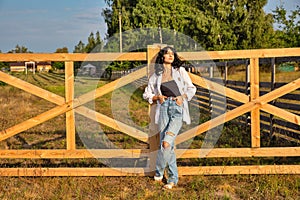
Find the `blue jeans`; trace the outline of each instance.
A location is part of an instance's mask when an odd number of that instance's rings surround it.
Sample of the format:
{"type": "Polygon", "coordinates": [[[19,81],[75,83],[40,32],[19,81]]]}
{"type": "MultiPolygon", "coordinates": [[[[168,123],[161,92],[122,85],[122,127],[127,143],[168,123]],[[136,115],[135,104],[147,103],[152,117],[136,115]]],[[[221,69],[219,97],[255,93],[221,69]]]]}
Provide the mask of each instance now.
{"type": "Polygon", "coordinates": [[[175,146],[175,139],[179,132],[182,126],[182,114],[183,110],[182,106],[177,105],[175,100],[172,100],[172,98],[167,98],[161,105],[160,109],[159,122],[158,127],[160,131],[160,145],[157,156],[155,174],[156,177],[163,177],[165,168],[167,167],[168,178],[167,181],[168,183],[173,182],[171,183],[177,184],[178,180],[178,172],[176,160],[176,155],[174,150],[175,146]],[[170,146],[166,148],[163,147],[163,142],[167,142],[170,146]]]}

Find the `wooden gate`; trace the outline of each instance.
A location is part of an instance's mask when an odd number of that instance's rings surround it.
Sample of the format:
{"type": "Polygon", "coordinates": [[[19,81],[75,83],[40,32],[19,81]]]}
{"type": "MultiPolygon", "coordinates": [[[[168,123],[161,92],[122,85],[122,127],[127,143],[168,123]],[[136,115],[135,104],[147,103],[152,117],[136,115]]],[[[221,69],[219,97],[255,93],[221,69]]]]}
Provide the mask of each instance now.
{"type": "MultiPolygon", "coordinates": [[[[105,53],[83,54],[0,54],[0,62],[27,61],[65,61],[65,98],[0,71],[0,80],[20,89],[56,104],[54,108],[0,132],[0,141],[5,140],[55,117],[65,113],[66,117],[66,149],[40,149],[0,150],[0,159],[6,158],[51,159],[55,158],[59,159],[90,158],[134,158],[149,157],[149,165],[145,168],[136,167],[132,168],[83,168],[79,167],[55,168],[0,168],[0,176],[117,176],[140,175],[152,175],[155,159],[155,151],[157,147],[157,134],[146,133],[88,108],[84,104],[104,95],[112,91],[147,75],[149,71],[146,67],[138,70],[126,76],[102,86],[93,91],[74,98],[74,62],[79,61],[147,61],[149,67],[160,47],[149,45],[147,52],[133,53],[105,53]],[[76,149],[75,141],[75,112],[137,139],[149,144],[149,149],[76,149]]],[[[259,58],[265,58],[295,56],[300,56],[300,48],[284,49],[241,50],[227,51],[201,52],[179,52],[180,56],[187,60],[204,60],[207,54],[212,60],[221,59],[239,59],[246,58],[250,59],[250,96],[225,87],[221,87],[219,84],[190,73],[191,78],[194,84],[218,93],[225,93],[227,97],[243,103],[242,105],[236,108],[197,126],[177,136],[176,144],[181,143],[248,112],[251,112],[251,148],[213,148],[206,156],[207,158],[234,157],[300,157],[300,147],[260,147],[260,110],[279,117],[289,122],[300,125],[300,116],[269,104],[272,101],[299,88],[300,84],[300,78],[262,96],[259,95],[259,58]]],[[[300,174],[300,165],[249,165],[245,166],[217,166],[179,167],[179,175],[216,174],[300,174]]],[[[182,158],[198,158],[205,149],[177,149],[176,153],[182,158]]]]}

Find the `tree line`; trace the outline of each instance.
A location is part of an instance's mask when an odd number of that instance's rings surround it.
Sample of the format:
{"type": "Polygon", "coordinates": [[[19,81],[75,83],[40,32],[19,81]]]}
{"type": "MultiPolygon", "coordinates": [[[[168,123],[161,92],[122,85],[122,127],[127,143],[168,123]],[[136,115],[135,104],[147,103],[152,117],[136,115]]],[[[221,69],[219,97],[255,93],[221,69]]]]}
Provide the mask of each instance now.
{"type": "MultiPolygon", "coordinates": [[[[105,51],[112,51],[116,52],[120,51],[120,41],[119,32],[123,32],[122,39],[122,45],[123,51],[133,51],[137,49],[141,50],[149,44],[158,43],[172,44],[176,40],[180,50],[185,50],[188,48],[193,48],[197,49],[196,44],[207,50],[224,50],[247,49],[269,48],[300,47],[300,6],[289,12],[281,5],[270,13],[265,13],[263,7],[267,4],[267,0],[218,0],[214,1],[206,0],[114,0],[105,0],[107,7],[100,12],[104,19],[107,25],[107,33],[102,40],[99,31],[95,33],[91,32],[87,39],[87,43],[80,41],[74,47],[73,53],[85,53],[105,51]],[[140,30],[136,32],[129,30],[140,30]]],[[[26,47],[17,45],[10,53],[25,53],[30,52],[26,47]]],[[[68,53],[68,49],[65,47],[56,49],[56,53],[68,53]]],[[[61,64],[57,63],[57,68],[61,68],[61,64]]],[[[116,67],[120,67],[120,63],[115,63],[116,67]]]]}
{"type": "Polygon", "coordinates": [[[174,33],[179,32],[189,36],[199,44],[206,50],[223,50],[246,49],[268,48],[291,47],[300,47],[300,8],[298,5],[289,16],[282,5],[278,7],[271,13],[265,13],[263,7],[267,4],[267,0],[219,0],[215,1],[205,0],[154,0],[150,1],[146,0],[105,0],[108,7],[104,9],[102,13],[108,28],[107,33],[107,38],[111,37],[119,31],[119,14],[122,18],[122,31],[140,28],[159,27],[174,30],[174,33]]]}

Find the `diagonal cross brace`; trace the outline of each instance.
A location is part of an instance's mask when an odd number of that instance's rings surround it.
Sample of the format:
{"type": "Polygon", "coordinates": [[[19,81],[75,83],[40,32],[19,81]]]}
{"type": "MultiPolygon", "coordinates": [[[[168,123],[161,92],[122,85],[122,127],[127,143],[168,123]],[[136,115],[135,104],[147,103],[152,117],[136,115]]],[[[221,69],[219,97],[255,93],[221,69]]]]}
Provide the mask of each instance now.
{"type": "MultiPolygon", "coordinates": [[[[268,104],[268,102],[272,101],[299,88],[300,88],[300,78],[296,80],[264,95],[259,97],[252,101],[247,102],[240,106],[234,109],[219,116],[189,130],[177,136],[176,143],[177,144],[181,143],[203,133],[210,129],[214,128],[241,115],[254,109],[259,108],[265,111],[282,118],[289,120],[293,123],[300,125],[300,118],[299,116],[284,110],[268,104]]],[[[203,81],[203,78],[193,76],[194,83],[201,83],[200,87],[201,86],[207,88],[203,81]]],[[[231,92],[231,89],[227,88],[226,91],[231,92]]],[[[240,100],[240,101],[244,101],[242,97],[240,100]]],[[[240,93],[243,98],[244,94],[240,93]]],[[[204,80],[207,82],[209,81],[204,80]]]]}
{"type": "Polygon", "coordinates": [[[104,119],[108,121],[108,123],[103,122],[105,125],[112,124],[113,121],[119,125],[122,125],[122,130],[116,126],[117,130],[124,131],[131,136],[136,137],[144,142],[148,142],[148,134],[131,127],[123,123],[115,121],[115,120],[89,109],[82,106],[84,104],[105,94],[123,86],[137,79],[141,78],[146,75],[146,67],[145,67],[130,74],[122,78],[107,84],[101,87],[96,89],[95,92],[90,92],[80,96],[72,101],[64,103],[65,99],[60,96],[26,82],[16,78],[8,75],[0,71],[0,80],[19,88],[25,91],[50,101],[48,98],[50,95],[51,102],[56,103],[58,106],[23,122],[0,132],[0,141],[8,138],[53,118],[60,115],[73,109],[79,113],[92,113],[96,114],[98,122],[103,123],[100,119],[104,119]]]}

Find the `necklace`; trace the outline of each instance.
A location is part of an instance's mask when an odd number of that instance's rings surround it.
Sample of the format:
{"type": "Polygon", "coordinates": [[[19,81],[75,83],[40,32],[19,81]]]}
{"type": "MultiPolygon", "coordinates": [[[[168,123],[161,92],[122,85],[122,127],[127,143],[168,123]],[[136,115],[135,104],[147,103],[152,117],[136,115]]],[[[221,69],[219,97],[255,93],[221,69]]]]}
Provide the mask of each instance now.
{"type": "Polygon", "coordinates": [[[167,82],[173,80],[172,76],[172,72],[171,68],[165,67],[164,66],[164,70],[162,78],[162,82],[167,82]]]}

